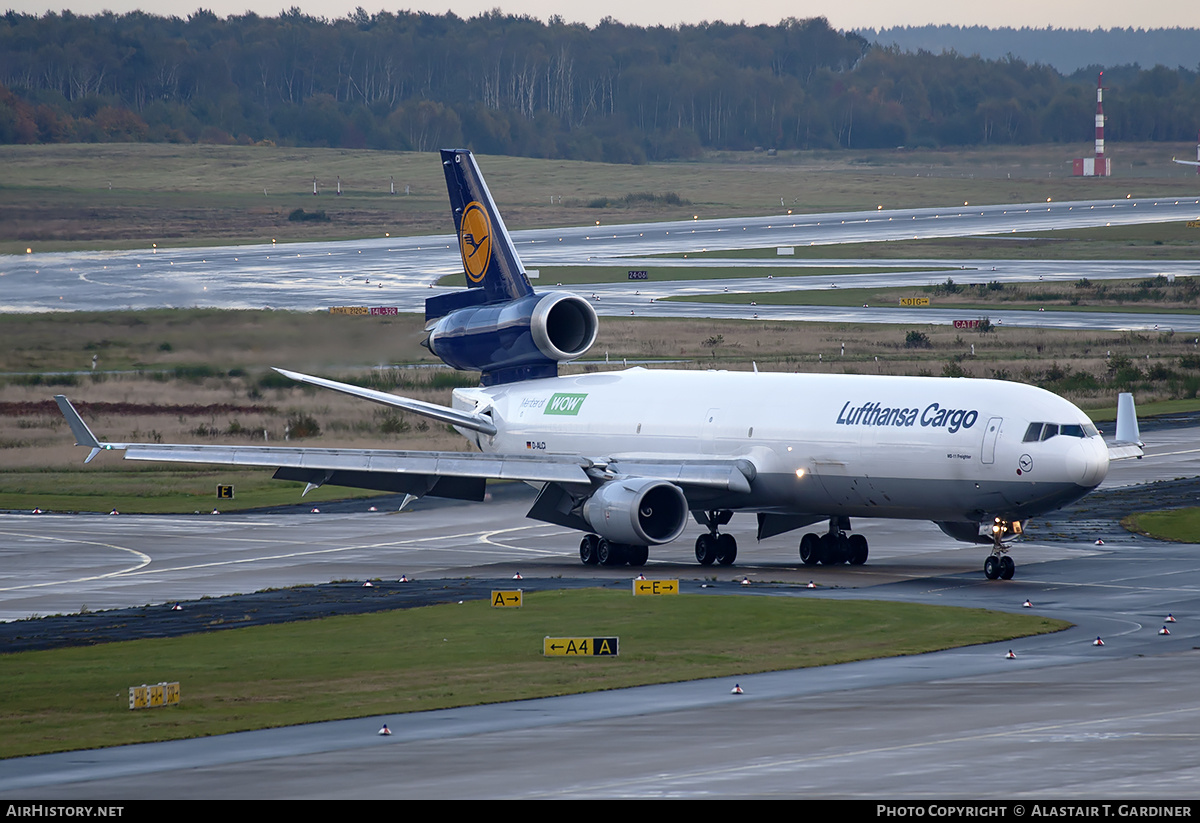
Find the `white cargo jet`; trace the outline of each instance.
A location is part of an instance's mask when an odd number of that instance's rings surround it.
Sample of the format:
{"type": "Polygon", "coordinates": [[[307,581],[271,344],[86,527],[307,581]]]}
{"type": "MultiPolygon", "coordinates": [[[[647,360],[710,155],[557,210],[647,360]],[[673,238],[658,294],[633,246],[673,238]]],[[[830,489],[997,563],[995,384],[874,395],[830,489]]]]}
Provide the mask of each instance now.
{"type": "Polygon", "coordinates": [[[869,547],[863,534],[850,534],[852,517],[931,520],[953,539],[991,546],[984,569],[988,579],[1011,579],[1016,568],[1008,549],[1024,520],[1057,509],[1086,495],[1103,481],[1111,459],[1142,456],[1132,396],[1121,395],[1115,444],[1108,446],[1082,410],[1048,391],[1022,384],[995,380],[642,369],[558,377],[558,363],[580,357],[594,342],[598,320],[589,302],[573,294],[535,294],[470,151],[441,152],[468,288],[427,300],[428,347],[452,367],[481,371],[481,387],[455,390],[451,408],[280,369],[290,378],[451,424],[480,449],[475,453],[101,442],[63,396],[56,397],[78,444],[90,447],[89,461],[103,450],[124,450],[126,459],[274,467],[276,478],[305,481],[308,489],[327,484],[481,501],[488,479],[520,480],[541,488],[528,517],[583,531],[579,556],[584,563],[645,565],[651,547],[677,539],[691,516],[708,530],[696,539],[695,556],[700,564],[733,564],[738,552],[733,535],[719,532],[736,511],[756,514],[758,540],[821,523],[798,543],[803,564],[865,564],[869,547]]]}

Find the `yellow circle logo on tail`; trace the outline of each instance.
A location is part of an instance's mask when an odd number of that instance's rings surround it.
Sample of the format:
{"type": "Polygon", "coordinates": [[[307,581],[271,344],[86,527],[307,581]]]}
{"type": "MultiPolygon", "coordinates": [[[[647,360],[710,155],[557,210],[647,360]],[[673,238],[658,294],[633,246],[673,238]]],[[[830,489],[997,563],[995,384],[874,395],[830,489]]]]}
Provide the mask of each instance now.
{"type": "Polygon", "coordinates": [[[491,225],[485,209],[479,202],[474,201],[466,206],[460,224],[459,232],[460,250],[466,274],[472,283],[480,283],[483,279],[490,262],[491,250],[491,225]]]}

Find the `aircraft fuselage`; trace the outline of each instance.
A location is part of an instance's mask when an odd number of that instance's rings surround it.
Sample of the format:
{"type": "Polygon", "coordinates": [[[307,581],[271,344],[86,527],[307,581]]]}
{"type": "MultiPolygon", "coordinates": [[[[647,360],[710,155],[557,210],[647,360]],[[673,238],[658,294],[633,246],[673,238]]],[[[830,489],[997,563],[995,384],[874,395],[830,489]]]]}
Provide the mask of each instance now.
{"type": "Polygon", "coordinates": [[[464,431],[484,452],[599,455],[619,466],[621,458],[674,460],[711,457],[748,460],[755,468],[750,493],[728,491],[693,508],[725,508],[751,511],[978,522],[993,516],[1023,518],[1051,511],[1085,495],[1104,479],[1108,466],[1108,450],[1087,416],[1072,403],[1037,387],[997,380],[632,369],[455,391],[456,408],[488,410],[498,429],[494,436],[464,431]],[[1048,423],[1072,432],[1029,441],[1028,432],[1032,423],[1048,423]]]}

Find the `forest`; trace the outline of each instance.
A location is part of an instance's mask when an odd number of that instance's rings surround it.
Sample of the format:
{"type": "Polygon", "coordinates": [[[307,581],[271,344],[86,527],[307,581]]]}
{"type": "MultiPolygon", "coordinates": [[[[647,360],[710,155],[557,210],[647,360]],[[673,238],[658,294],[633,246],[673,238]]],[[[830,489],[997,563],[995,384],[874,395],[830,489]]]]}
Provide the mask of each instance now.
{"type": "MultiPolygon", "coordinates": [[[[184,18],[144,14],[7,14],[0,18],[0,143],[145,141],[419,150],[461,144],[483,153],[630,163],[691,158],[713,150],[927,147],[1089,141],[1093,134],[1097,65],[1065,76],[1046,64],[874,46],[858,33],[834,31],[824,18],[784,20],[773,26],[716,23],[642,28],[607,19],[594,27],[495,12],[473,18],[408,12],[368,14],[361,9],[344,19],[313,18],[294,9],[271,19],[251,14],[221,18],[203,10],[184,18]]],[[[1200,125],[1200,75],[1189,69],[1129,65],[1105,68],[1105,106],[1110,141],[1187,141],[1200,125]]]]}

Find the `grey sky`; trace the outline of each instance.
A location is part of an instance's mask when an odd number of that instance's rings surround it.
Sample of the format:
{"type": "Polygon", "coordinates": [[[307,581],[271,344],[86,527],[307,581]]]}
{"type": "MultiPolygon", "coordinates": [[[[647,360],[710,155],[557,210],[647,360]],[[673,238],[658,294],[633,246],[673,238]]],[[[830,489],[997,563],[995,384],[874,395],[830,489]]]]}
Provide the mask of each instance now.
{"type": "Polygon", "coordinates": [[[0,7],[36,14],[67,9],[85,16],[107,9],[120,14],[139,8],[157,14],[185,17],[197,8],[204,7],[223,17],[248,11],[271,17],[294,5],[313,17],[344,18],[360,4],[371,14],[382,9],[424,11],[441,14],[449,9],[466,18],[497,7],[510,14],[527,14],[544,20],[557,13],[567,21],[594,24],[607,15],[626,23],[644,25],[695,23],[707,20],[774,24],[789,16],[800,18],[825,16],[836,29],[934,24],[1076,28],[1132,28],[1200,27],[1200,3],[1183,0],[1144,0],[1137,2],[1110,0],[1007,0],[995,3],[965,3],[960,0],[856,0],[759,0],[749,6],[729,0],[669,0],[652,4],[641,0],[611,0],[593,5],[549,0],[418,0],[385,6],[362,0],[198,0],[170,5],[134,0],[75,0],[69,4],[58,0],[0,0],[0,7]]]}

